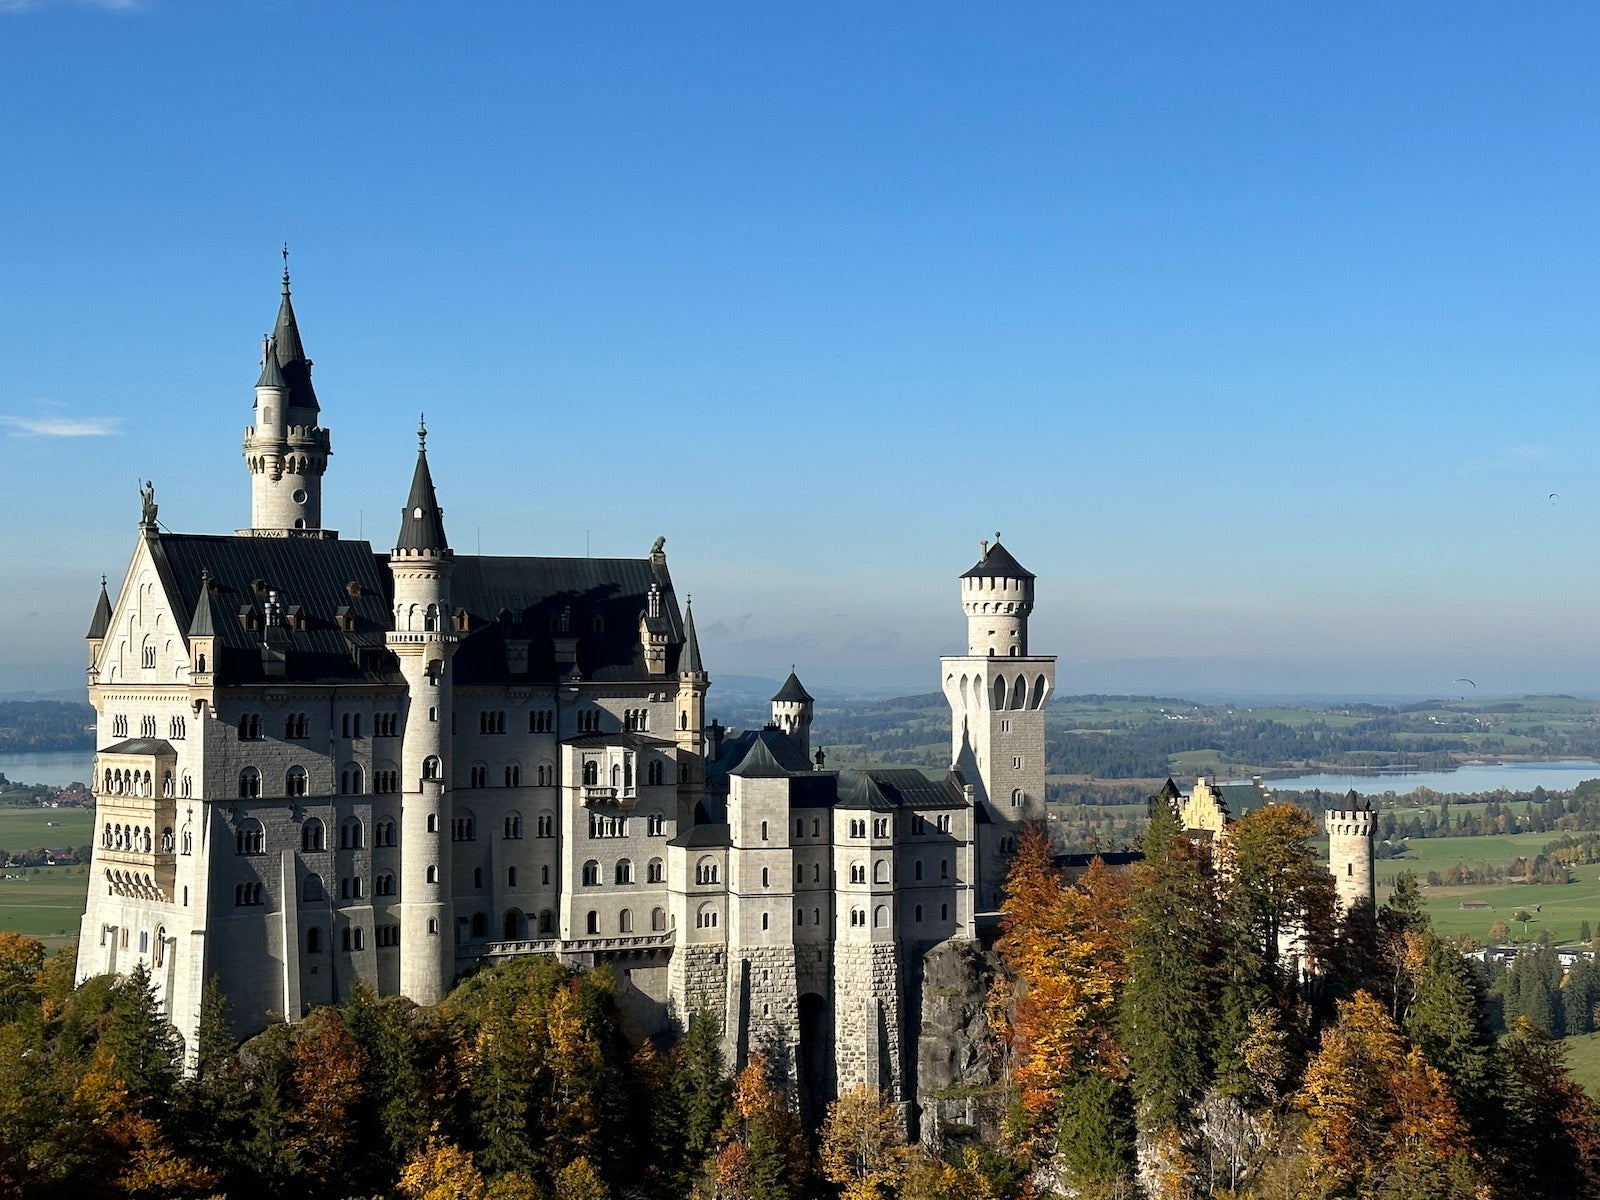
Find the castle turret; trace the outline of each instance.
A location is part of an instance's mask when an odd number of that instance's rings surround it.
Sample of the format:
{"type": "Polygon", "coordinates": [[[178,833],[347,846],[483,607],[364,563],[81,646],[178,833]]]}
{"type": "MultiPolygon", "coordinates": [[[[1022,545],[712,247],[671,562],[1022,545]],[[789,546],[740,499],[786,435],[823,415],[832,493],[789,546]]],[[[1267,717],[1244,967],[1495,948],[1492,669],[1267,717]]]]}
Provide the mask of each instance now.
{"type": "Polygon", "coordinates": [[[88,645],[88,668],[93,683],[101,650],[110,629],[112,618],[112,610],[107,587],[107,579],[103,574],[101,591],[86,638],[88,645]]]}
{"type": "Polygon", "coordinates": [[[1374,855],[1375,819],[1370,804],[1352,789],[1348,793],[1341,808],[1324,812],[1324,824],[1329,837],[1329,868],[1335,880],[1337,894],[1342,912],[1349,913],[1360,902],[1372,907],[1375,903],[1374,855]]]}
{"type": "Polygon", "coordinates": [[[387,647],[397,655],[408,689],[402,760],[400,909],[401,913],[400,992],[420,1005],[437,1003],[453,983],[454,957],[451,893],[451,661],[458,639],[450,631],[450,576],[454,565],[427,460],[425,426],[419,426],[419,452],[397,542],[389,560],[394,582],[394,631],[386,635],[387,647]]]}
{"type": "Polygon", "coordinates": [[[244,454],[252,481],[251,530],[241,532],[279,532],[301,536],[322,536],[321,485],[331,447],[328,431],[319,424],[320,408],[311,383],[311,360],[305,355],[290,297],[286,250],[281,300],[274,333],[263,339],[261,366],[255,388],[254,424],[245,431],[244,454]]]}
{"type": "Polygon", "coordinates": [[[790,674],[779,691],[772,699],[772,723],[789,735],[806,757],[810,757],[810,734],[813,716],[814,699],[806,690],[792,668],[790,674]]]}
{"type": "Polygon", "coordinates": [[[975,800],[987,813],[978,824],[977,887],[979,911],[995,911],[999,901],[999,889],[1022,826],[1045,816],[1045,711],[1055,685],[1056,658],[1029,654],[1027,622],[1034,603],[1034,577],[997,540],[982,542],[980,560],[960,576],[962,608],[967,620],[967,654],[941,659],[943,692],[952,709],[952,765],[973,788],[975,800]]]}
{"type": "Polygon", "coordinates": [[[684,636],[678,659],[678,688],[676,703],[674,739],[677,747],[678,775],[678,829],[685,829],[691,824],[695,805],[703,795],[706,757],[705,711],[709,677],[703,665],[695,627],[691,597],[685,604],[683,619],[684,636]]]}

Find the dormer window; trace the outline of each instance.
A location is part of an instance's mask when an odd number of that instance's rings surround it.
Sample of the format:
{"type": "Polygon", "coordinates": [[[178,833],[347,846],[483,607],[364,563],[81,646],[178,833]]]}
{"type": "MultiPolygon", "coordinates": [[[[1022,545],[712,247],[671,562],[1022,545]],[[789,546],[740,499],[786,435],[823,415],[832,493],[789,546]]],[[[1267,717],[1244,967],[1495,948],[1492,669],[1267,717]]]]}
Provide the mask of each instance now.
{"type": "Polygon", "coordinates": [[[355,613],[352,606],[339,606],[336,610],[336,622],[340,630],[347,633],[355,631],[355,613]]]}

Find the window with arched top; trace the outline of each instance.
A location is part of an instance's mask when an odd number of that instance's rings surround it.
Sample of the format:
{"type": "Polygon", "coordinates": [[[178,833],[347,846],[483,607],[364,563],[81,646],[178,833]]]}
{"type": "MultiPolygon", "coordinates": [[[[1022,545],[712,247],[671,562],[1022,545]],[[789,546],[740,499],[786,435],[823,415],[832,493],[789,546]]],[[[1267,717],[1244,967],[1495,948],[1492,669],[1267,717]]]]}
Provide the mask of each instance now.
{"type": "Polygon", "coordinates": [[[664,862],[659,858],[651,858],[647,864],[647,874],[646,878],[648,883],[657,884],[664,881],[664,862]]]}
{"type": "Polygon", "coordinates": [[[875,861],[874,866],[874,883],[888,883],[888,864],[886,860],[880,859],[875,861]]]}
{"type": "Polygon", "coordinates": [[[322,934],[319,927],[312,926],[307,929],[305,941],[306,953],[310,955],[320,954],[322,950],[322,934]]]}
{"type": "Polygon", "coordinates": [[[851,863],[850,870],[850,881],[853,883],[862,883],[866,882],[866,871],[865,864],[860,862],[851,863]]]}
{"type": "Polygon", "coordinates": [[[719,876],[719,869],[717,860],[710,856],[705,856],[698,861],[696,869],[696,882],[701,885],[714,884],[718,882],[719,876]]]}
{"type": "Polygon", "coordinates": [[[651,913],[651,932],[663,932],[666,928],[666,915],[664,910],[660,907],[654,907],[651,913]]]}
{"type": "Polygon", "coordinates": [[[583,864],[581,872],[581,878],[583,886],[598,886],[600,879],[600,867],[598,861],[590,859],[583,864]]]}
{"type": "Polygon", "coordinates": [[[303,903],[311,903],[320,901],[325,898],[324,886],[321,876],[315,873],[311,873],[306,876],[302,886],[302,894],[301,898],[303,903]]]}
{"type": "Polygon", "coordinates": [[[618,860],[615,867],[615,882],[620,885],[633,883],[633,865],[630,859],[624,858],[618,860]]]}
{"type": "Polygon", "coordinates": [[[260,855],[264,853],[264,830],[261,822],[253,818],[246,818],[241,821],[236,830],[236,854],[241,855],[260,855]]]}
{"type": "Polygon", "coordinates": [[[357,764],[350,764],[342,769],[340,779],[340,793],[348,795],[359,795],[364,793],[364,773],[362,767],[357,764]]]}
{"type": "Polygon", "coordinates": [[[238,779],[238,793],[241,798],[259,798],[261,790],[261,779],[259,771],[253,767],[245,767],[240,771],[238,779]]]}
{"type": "Polygon", "coordinates": [[[439,880],[439,868],[435,865],[427,865],[425,873],[425,881],[429,884],[436,884],[439,880]]]}
{"type": "Polygon", "coordinates": [[[595,910],[589,910],[586,917],[586,932],[591,935],[599,934],[599,913],[595,910]]]}
{"type": "Polygon", "coordinates": [[[619,915],[618,928],[619,933],[626,934],[633,932],[633,922],[631,909],[622,909],[619,915]]]}
{"type": "Polygon", "coordinates": [[[340,849],[361,849],[363,844],[363,826],[359,818],[351,817],[342,822],[340,828],[340,849]]]}
{"type": "Polygon", "coordinates": [[[586,759],[582,766],[582,781],[584,786],[598,786],[598,763],[592,759],[586,759]]]}
{"type": "Polygon", "coordinates": [[[427,780],[438,780],[441,776],[441,760],[436,756],[429,756],[424,759],[422,769],[422,779],[427,780]]]}
{"type": "Polygon", "coordinates": [[[302,828],[302,852],[308,853],[319,852],[325,850],[325,832],[323,824],[318,818],[308,818],[302,828]]]}

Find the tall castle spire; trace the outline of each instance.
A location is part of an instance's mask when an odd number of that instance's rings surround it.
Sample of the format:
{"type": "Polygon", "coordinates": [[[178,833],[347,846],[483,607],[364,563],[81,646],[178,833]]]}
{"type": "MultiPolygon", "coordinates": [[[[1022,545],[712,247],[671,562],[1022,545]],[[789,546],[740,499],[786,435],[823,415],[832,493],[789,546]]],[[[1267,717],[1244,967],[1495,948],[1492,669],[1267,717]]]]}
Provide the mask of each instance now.
{"type": "Polygon", "coordinates": [[[278,536],[337,536],[322,529],[321,484],[331,450],[329,431],[319,425],[319,405],[311,383],[311,362],[305,353],[290,297],[290,285],[285,244],[281,299],[273,333],[263,338],[260,372],[255,387],[254,424],[245,431],[244,454],[252,482],[251,528],[239,532],[278,536]]]}
{"type": "Polygon", "coordinates": [[[418,436],[419,440],[418,455],[410,491],[402,516],[402,523],[395,547],[395,555],[448,557],[452,555],[442,522],[442,509],[438,503],[427,459],[425,420],[419,419],[418,436]]]}

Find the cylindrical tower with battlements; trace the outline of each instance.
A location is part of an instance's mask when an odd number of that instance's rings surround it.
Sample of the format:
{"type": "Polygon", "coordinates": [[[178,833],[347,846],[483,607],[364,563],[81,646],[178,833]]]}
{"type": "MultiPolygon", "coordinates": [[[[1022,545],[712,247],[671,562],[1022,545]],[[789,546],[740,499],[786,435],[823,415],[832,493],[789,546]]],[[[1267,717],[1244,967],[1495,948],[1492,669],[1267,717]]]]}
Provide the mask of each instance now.
{"type": "Polygon", "coordinates": [[[1347,795],[1341,808],[1324,812],[1324,822],[1329,838],[1329,868],[1334,877],[1341,911],[1347,914],[1361,901],[1370,907],[1375,904],[1374,857],[1375,819],[1369,804],[1352,789],[1347,795]]]}
{"type": "Polygon", "coordinates": [[[981,561],[961,577],[962,605],[968,621],[968,656],[1003,657],[1026,657],[1028,653],[1028,618],[1034,607],[1034,576],[1025,570],[997,540],[993,547],[984,541],[981,561]]]}

